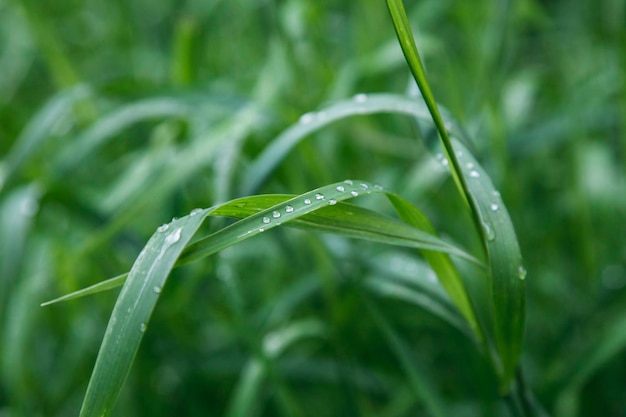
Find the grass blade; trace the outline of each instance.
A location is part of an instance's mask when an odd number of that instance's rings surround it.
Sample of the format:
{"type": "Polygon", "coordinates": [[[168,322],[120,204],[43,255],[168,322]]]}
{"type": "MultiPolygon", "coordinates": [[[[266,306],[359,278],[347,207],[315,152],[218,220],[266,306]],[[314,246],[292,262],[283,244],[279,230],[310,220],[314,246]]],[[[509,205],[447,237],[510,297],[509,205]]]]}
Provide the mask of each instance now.
{"type": "MultiPolygon", "coordinates": [[[[475,316],[474,309],[468,296],[467,291],[457,269],[447,255],[441,252],[435,251],[423,251],[423,255],[435,272],[438,277],[441,284],[448,294],[453,302],[467,321],[479,341],[482,342],[484,338],[483,333],[475,316]]],[[[389,199],[402,219],[409,224],[435,235],[436,233],[434,228],[424,214],[407,201],[394,194],[387,194],[389,199]]]]}
{"type": "Polygon", "coordinates": [[[61,302],[84,297],[85,296],[94,294],[122,286],[130,273],[125,273],[106,280],[74,292],[42,303],[39,305],[42,307],[61,302]]]}
{"type": "MultiPolygon", "coordinates": [[[[298,218],[294,218],[288,225],[304,229],[327,232],[341,235],[352,238],[363,239],[375,242],[444,252],[456,255],[475,263],[480,264],[477,259],[458,248],[424,231],[358,206],[346,203],[337,202],[333,205],[322,207],[315,211],[298,218]]],[[[238,218],[244,218],[273,206],[298,198],[290,195],[261,195],[234,200],[215,209],[210,215],[220,215],[238,218]]],[[[187,256],[195,257],[195,248],[189,248],[183,255],[183,259],[187,256]]]]}
{"type": "Polygon", "coordinates": [[[485,171],[480,168],[467,149],[458,141],[453,145],[425,76],[424,70],[403,5],[402,0],[386,0],[398,38],[408,64],[427,105],[438,131],[442,146],[450,165],[452,175],[461,195],[471,212],[473,219],[489,258],[492,282],[492,297],[496,344],[502,368],[500,374],[500,388],[503,393],[508,391],[514,376],[523,341],[525,313],[525,282],[526,272],[521,263],[521,255],[518,242],[509,216],[499,195],[494,195],[495,189],[485,171]],[[469,180],[466,179],[459,160],[461,155],[467,155],[468,160],[464,166],[469,168],[469,180]]]}
{"type": "Polygon", "coordinates": [[[46,103],[31,120],[27,126],[22,131],[0,167],[0,192],[4,186],[21,167],[24,162],[34,153],[41,148],[43,143],[47,139],[51,137],[50,133],[59,121],[71,114],[73,106],[79,101],[89,96],[91,93],[90,89],[83,85],[79,85],[58,94],[46,103]]]}
{"type": "Polygon", "coordinates": [[[167,97],[162,98],[152,98],[138,101],[121,107],[98,121],[72,142],[72,146],[59,153],[54,163],[58,171],[67,172],[82,161],[87,155],[95,150],[108,138],[113,137],[128,127],[141,121],[169,117],[188,117],[190,112],[190,106],[182,100],[167,97]]]}
{"type": "Polygon", "coordinates": [[[161,291],[175,263],[183,249],[199,227],[207,214],[205,210],[200,212],[195,212],[183,218],[175,220],[168,225],[161,226],[148,242],[134,264],[112,312],[80,412],[80,417],[99,417],[109,415],[125,381],[161,291]]]}
{"type": "MultiPolygon", "coordinates": [[[[271,142],[250,166],[242,181],[241,194],[252,194],[283,159],[299,142],[312,133],[332,123],[353,116],[382,113],[405,114],[416,118],[425,123],[432,124],[432,120],[423,101],[410,98],[400,95],[378,93],[380,94],[357,95],[353,99],[340,101],[315,113],[308,113],[302,116],[299,122],[286,130],[271,142]]],[[[446,120],[446,124],[454,135],[461,138],[466,136],[453,120],[446,120]]]]}

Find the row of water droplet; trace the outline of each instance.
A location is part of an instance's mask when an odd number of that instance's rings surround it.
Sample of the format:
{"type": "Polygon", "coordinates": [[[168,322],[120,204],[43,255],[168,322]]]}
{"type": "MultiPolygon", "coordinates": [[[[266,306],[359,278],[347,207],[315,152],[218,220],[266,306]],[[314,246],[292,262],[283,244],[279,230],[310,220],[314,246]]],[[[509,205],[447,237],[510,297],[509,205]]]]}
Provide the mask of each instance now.
{"type": "MultiPolygon", "coordinates": [[[[341,193],[347,192],[347,188],[354,188],[348,192],[353,197],[357,197],[362,192],[371,192],[370,187],[367,183],[361,182],[356,187],[354,181],[348,179],[344,181],[344,183],[336,186],[335,190],[341,193]]],[[[275,220],[279,221],[276,225],[280,225],[280,220],[282,215],[279,210],[274,210],[271,214],[271,216],[265,216],[261,218],[262,225],[268,225],[275,220]]],[[[322,193],[318,192],[310,197],[307,197],[302,200],[304,206],[310,206],[315,201],[319,201],[326,200],[326,196],[322,193]]],[[[292,213],[297,209],[292,205],[286,205],[284,208],[285,213],[288,214],[292,213]]],[[[330,198],[326,201],[328,205],[336,205],[338,201],[334,198],[330,198]]],[[[371,188],[376,191],[380,191],[384,188],[377,184],[371,188]]],[[[257,230],[262,233],[265,229],[262,227],[257,230]]],[[[247,234],[251,233],[253,231],[249,231],[247,234]]]]}
{"type": "MultiPolygon", "coordinates": [[[[480,178],[481,174],[476,168],[474,162],[465,162],[465,168],[469,171],[468,176],[475,179],[480,178]]],[[[486,237],[488,241],[492,241],[496,239],[496,235],[494,230],[487,222],[483,222],[482,225],[486,237]]],[[[501,195],[497,190],[493,190],[491,194],[497,200],[489,203],[489,209],[493,212],[497,212],[500,208],[499,200],[501,195]]],[[[444,157],[443,153],[437,153],[436,158],[441,164],[442,166],[446,167],[449,165],[448,160],[444,157]]],[[[527,272],[523,265],[518,266],[518,278],[521,280],[525,280],[527,272]]],[[[464,156],[463,152],[459,150],[455,152],[458,159],[464,156]]]]}

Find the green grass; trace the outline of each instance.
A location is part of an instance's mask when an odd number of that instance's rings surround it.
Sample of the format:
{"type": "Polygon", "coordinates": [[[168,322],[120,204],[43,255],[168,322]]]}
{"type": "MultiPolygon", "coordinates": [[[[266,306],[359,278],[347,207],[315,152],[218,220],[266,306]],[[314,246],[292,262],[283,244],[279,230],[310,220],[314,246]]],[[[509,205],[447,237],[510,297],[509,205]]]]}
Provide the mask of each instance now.
{"type": "Polygon", "coordinates": [[[91,0],[44,5],[29,1],[0,5],[0,134],[0,414],[10,416],[56,415],[399,416],[626,416],[621,396],[625,369],[626,219],[624,54],[626,1],[542,1],[408,2],[388,1],[391,12],[380,2],[268,2],[150,3],[140,0],[112,4],[91,0]]]}

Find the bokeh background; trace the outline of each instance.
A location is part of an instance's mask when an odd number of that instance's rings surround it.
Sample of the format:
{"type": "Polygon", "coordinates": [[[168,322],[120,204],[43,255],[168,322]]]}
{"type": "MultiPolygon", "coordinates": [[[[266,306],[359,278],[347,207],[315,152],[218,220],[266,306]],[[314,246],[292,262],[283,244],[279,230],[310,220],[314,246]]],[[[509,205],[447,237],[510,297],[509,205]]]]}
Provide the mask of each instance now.
{"type": "MultiPolygon", "coordinates": [[[[117,290],[40,309],[39,303],[125,272],[157,226],[192,210],[241,196],[248,167],[269,143],[303,114],[358,93],[406,93],[410,78],[383,1],[294,0],[232,1],[63,0],[52,2],[0,0],[0,417],[77,415],[117,290]]],[[[409,0],[405,1],[435,96],[473,137],[476,152],[500,190],[514,221],[528,272],[528,320],[522,366],[537,399],[551,416],[625,416],[626,366],[626,0],[409,0]]],[[[380,288],[386,282],[429,272],[411,251],[296,230],[278,230],[173,272],[113,416],[433,416],[507,416],[488,366],[461,333],[416,306],[411,300],[380,288]],[[409,351],[410,364],[398,361],[375,316],[395,330],[409,351]],[[263,354],[277,343],[282,346],[274,356],[263,354]]],[[[421,142],[414,121],[397,115],[370,115],[340,121],[304,140],[255,191],[261,193],[298,193],[349,177],[377,182],[411,200],[428,214],[440,233],[478,254],[481,249],[453,184],[421,142]]],[[[224,226],[228,221],[216,219],[205,226],[206,232],[224,226]]],[[[389,210],[384,201],[372,198],[368,206],[389,210]]]]}

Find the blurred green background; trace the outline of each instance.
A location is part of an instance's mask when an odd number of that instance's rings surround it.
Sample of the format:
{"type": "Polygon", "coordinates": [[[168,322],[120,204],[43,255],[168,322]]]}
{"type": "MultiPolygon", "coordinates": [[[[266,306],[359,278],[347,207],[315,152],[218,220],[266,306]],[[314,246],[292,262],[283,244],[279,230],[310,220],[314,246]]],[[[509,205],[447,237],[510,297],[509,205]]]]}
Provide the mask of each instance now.
{"type": "MultiPolygon", "coordinates": [[[[383,1],[320,0],[135,1],[69,0],[47,2],[4,0],[0,8],[0,417],[77,415],[117,291],[40,309],[39,303],[127,271],[154,229],[174,216],[243,195],[247,168],[273,139],[305,113],[359,93],[406,93],[410,78],[383,1]]],[[[515,224],[528,272],[527,332],[522,367],[538,400],[550,414],[560,416],[626,416],[626,81],[626,0],[423,0],[405,1],[435,96],[473,137],[476,151],[501,192],[515,224]]],[[[507,416],[488,366],[461,333],[406,300],[376,289],[372,283],[429,273],[422,262],[406,250],[294,230],[277,230],[173,272],[113,416],[420,416],[424,415],[507,416]],[[382,319],[410,346],[410,364],[398,362],[380,328],[382,319]],[[286,346],[269,360],[261,353],[278,340],[286,346]],[[420,383],[406,382],[411,371],[420,383]]],[[[340,121],[300,143],[255,193],[299,193],[348,177],[377,182],[409,199],[427,213],[440,232],[474,252],[481,251],[453,184],[423,146],[413,120],[396,115],[371,115],[340,121]]],[[[206,231],[223,227],[226,219],[207,223],[206,231]]],[[[383,201],[373,198],[364,202],[387,211],[383,201]]],[[[472,270],[465,276],[472,287],[472,270]]]]}

